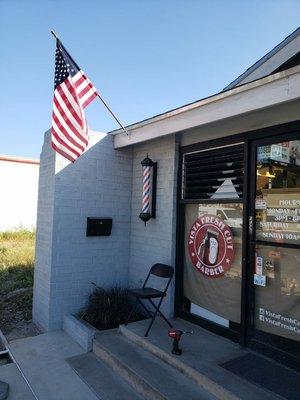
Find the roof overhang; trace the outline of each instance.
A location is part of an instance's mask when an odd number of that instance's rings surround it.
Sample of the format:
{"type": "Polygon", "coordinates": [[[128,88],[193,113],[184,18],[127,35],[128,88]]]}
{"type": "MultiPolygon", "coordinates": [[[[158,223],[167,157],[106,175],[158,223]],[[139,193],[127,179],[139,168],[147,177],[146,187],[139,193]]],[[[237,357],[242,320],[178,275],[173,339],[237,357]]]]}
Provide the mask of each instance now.
{"type": "Polygon", "coordinates": [[[300,27],[291,34],[264,56],[250,67],[243,73],[232,82],[223,89],[226,90],[231,89],[237,86],[264,77],[273,73],[280,67],[293,57],[299,52],[300,44],[300,27]]]}
{"type": "Polygon", "coordinates": [[[188,130],[224,120],[248,114],[254,111],[258,111],[296,100],[300,98],[300,65],[292,68],[237,87],[179,108],[126,127],[129,134],[128,137],[121,129],[113,131],[115,148],[120,148],[132,145],[168,135],[188,130]]]}

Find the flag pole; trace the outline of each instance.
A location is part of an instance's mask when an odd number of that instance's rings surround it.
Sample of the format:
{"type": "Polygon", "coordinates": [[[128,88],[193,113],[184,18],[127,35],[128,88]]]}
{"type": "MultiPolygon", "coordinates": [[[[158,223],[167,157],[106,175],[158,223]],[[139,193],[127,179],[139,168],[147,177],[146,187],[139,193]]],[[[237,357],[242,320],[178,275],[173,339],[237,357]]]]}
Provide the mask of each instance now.
{"type": "Polygon", "coordinates": [[[99,93],[97,92],[96,94],[107,109],[116,121],[124,132],[125,132],[128,137],[129,137],[129,133],[113,112],[102,97],[101,97],[99,93]]]}
{"type": "MultiPolygon", "coordinates": [[[[121,128],[126,134],[129,138],[129,134],[128,132],[121,122],[119,120],[111,109],[105,101],[100,95],[97,90],[96,94],[99,98],[103,104],[107,109],[110,113],[121,128]]],[[[58,36],[55,31],[51,30],[51,34],[55,37],[55,39],[59,40],[58,36]]]]}

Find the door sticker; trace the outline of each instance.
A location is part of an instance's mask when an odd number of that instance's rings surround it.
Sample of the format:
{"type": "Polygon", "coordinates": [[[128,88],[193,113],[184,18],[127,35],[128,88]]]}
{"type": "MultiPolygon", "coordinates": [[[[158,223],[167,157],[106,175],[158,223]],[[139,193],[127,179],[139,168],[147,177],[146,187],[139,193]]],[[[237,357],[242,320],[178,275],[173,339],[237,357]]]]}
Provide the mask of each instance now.
{"type": "Polygon", "coordinates": [[[263,275],[254,274],[254,285],[265,287],[266,285],[266,277],[267,276],[263,275]]]}
{"type": "Polygon", "coordinates": [[[257,275],[263,275],[263,258],[259,256],[256,256],[256,271],[255,271],[257,275]]]}
{"type": "Polygon", "coordinates": [[[234,258],[234,247],[232,231],[228,225],[220,218],[213,215],[206,214],[201,216],[195,220],[190,230],[188,240],[188,250],[191,262],[196,269],[204,275],[211,278],[216,278],[221,277],[224,273],[230,269],[234,258]]]}

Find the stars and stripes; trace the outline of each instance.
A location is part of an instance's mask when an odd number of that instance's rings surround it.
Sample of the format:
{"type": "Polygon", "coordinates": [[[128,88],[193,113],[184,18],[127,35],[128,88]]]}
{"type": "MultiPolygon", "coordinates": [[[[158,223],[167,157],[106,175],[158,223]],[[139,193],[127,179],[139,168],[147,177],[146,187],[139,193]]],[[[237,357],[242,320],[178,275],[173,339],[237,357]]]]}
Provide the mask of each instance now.
{"type": "Polygon", "coordinates": [[[54,95],[53,103],[52,126],[52,148],[73,163],[83,152],[87,146],[88,142],[88,128],[86,119],[84,113],[84,109],[97,95],[97,91],[93,85],[74,61],[63,46],[61,42],[57,39],[55,62],[54,95]]]}

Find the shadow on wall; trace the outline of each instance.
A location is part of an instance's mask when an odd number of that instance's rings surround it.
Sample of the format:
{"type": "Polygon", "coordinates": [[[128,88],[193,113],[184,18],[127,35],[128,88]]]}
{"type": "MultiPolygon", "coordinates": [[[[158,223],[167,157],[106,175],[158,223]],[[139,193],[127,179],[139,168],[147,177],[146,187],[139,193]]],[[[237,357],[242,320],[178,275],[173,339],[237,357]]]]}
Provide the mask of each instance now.
{"type": "Polygon", "coordinates": [[[50,144],[50,133],[47,131],[41,157],[39,189],[34,296],[34,305],[33,314],[35,322],[45,330],[60,329],[64,315],[77,312],[83,307],[92,289],[91,281],[104,288],[113,285],[127,286],[128,282],[132,173],[132,149],[114,150],[113,136],[91,132],[91,145],[73,165],[53,151],[50,144]],[[86,229],[87,217],[111,217],[113,221],[111,237],[86,237],[86,229]]]}

